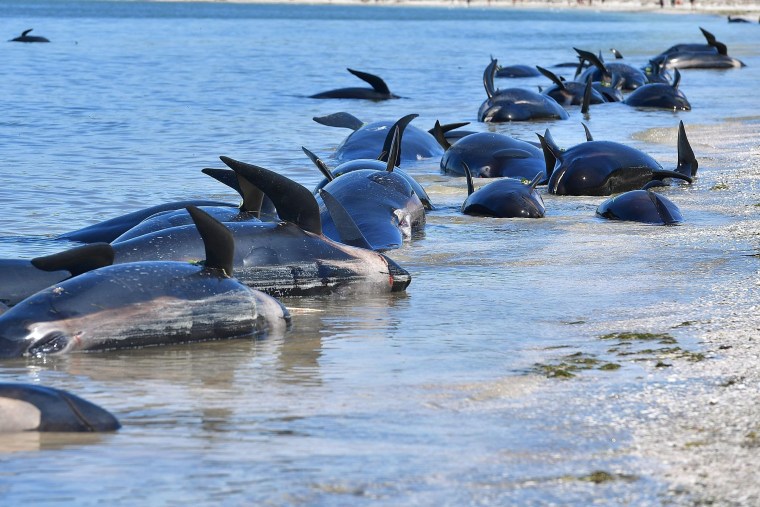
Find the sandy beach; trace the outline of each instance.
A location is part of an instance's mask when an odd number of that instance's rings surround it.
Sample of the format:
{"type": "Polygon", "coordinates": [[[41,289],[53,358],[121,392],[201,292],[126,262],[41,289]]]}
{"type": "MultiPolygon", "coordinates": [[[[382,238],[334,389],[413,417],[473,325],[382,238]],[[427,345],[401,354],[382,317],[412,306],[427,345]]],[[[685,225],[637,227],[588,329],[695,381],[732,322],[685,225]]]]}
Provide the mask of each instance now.
{"type": "MultiPolygon", "coordinates": [[[[664,0],[663,5],[657,0],[208,0],[213,2],[226,3],[269,3],[318,5],[323,4],[346,5],[385,5],[426,6],[475,7],[537,9],[589,9],[601,11],[643,11],[660,12],[667,14],[712,13],[739,16],[746,15],[747,20],[758,21],[756,13],[760,12],[760,2],[749,0],[717,1],[691,0],[664,0]]],[[[176,1],[181,2],[186,0],[156,0],[160,1],[176,1]]]]}

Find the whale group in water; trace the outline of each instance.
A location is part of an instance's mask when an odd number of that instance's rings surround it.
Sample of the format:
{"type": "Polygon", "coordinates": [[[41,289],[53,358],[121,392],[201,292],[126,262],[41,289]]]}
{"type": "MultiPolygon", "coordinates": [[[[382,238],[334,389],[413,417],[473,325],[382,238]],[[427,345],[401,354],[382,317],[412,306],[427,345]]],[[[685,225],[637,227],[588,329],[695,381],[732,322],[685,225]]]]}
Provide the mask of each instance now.
{"type": "MultiPolygon", "coordinates": [[[[744,64],[728,55],[726,46],[702,29],[708,44],[678,44],[651,59],[642,70],[624,62],[617,51],[613,63],[587,50],[577,49],[576,79],[570,82],[542,65],[500,67],[493,57],[482,75],[486,96],[477,114],[481,125],[473,131],[460,129],[468,123],[436,124],[429,132],[411,124],[418,114],[366,122],[345,111],[312,118],[320,124],[351,130],[332,155],[334,170],[308,149],[303,150],[325,177],[313,190],[273,170],[225,156],[219,158],[227,168],[202,170],[239,193],[240,203],[209,200],[177,201],[150,206],[60,235],[59,240],[84,244],[55,254],[28,259],[0,259],[0,360],[227,339],[249,338],[287,330],[291,325],[290,311],[276,298],[361,292],[403,292],[410,286],[412,275],[388,256],[424,232],[427,212],[437,209],[422,185],[404,168],[426,159],[439,160],[440,178],[464,178],[467,193],[458,213],[491,219],[540,218],[551,212],[551,200],[573,195],[610,197],[597,205],[594,219],[673,225],[685,221],[676,203],[653,189],[669,180],[694,183],[698,166],[682,120],[678,126],[678,161],[675,170],[665,169],[648,154],[620,142],[594,140],[586,125],[586,142],[562,150],[546,127],[533,143],[488,130],[482,124],[515,121],[550,122],[570,119],[570,113],[591,114],[614,100],[638,108],[690,111],[691,105],[681,91],[682,69],[740,67],[744,64]],[[552,82],[540,91],[520,87],[496,88],[495,78],[530,78],[543,75],[552,82]],[[492,179],[476,189],[475,178],[492,179]]],[[[113,431],[120,425],[113,415],[64,391],[22,384],[0,385],[0,431],[113,431]]],[[[348,68],[371,87],[338,88],[309,96],[316,99],[356,99],[374,102],[398,98],[379,76],[348,68]]],[[[49,42],[25,32],[15,42],[49,42]]]]}

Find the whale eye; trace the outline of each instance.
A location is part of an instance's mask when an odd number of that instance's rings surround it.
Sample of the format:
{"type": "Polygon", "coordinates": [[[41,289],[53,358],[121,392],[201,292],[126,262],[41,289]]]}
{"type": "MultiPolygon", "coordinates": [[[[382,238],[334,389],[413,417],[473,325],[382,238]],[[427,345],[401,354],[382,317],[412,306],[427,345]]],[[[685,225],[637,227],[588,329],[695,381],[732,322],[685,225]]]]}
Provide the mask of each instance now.
{"type": "Polygon", "coordinates": [[[28,355],[39,357],[45,355],[52,354],[63,351],[67,347],[69,340],[64,334],[58,331],[49,333],[33,344],[27,351],[28,355]]]}

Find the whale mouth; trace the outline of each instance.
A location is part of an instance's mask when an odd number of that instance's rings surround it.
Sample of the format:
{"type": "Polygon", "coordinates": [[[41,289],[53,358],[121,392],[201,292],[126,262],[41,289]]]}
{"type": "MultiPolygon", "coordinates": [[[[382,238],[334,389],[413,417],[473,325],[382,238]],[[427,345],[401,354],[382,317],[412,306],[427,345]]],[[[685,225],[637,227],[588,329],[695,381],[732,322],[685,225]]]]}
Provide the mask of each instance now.
{"type": "Polygon", "coordinates": [[[33,343],[26,351],[26,355],[36,357],[40,357],[46,355],[58,353],[66,349],[69,343],[68,337],[59,331],[52,331],[33,343]]]}
{"type": "Polygon", "coordinates": [[[411,277],[410,273],[401,267],[394,261],[386,256],[381,254],[387,263],[390,277],[391,292],[397,292],[405,290],[411,282],[411,277]]]}

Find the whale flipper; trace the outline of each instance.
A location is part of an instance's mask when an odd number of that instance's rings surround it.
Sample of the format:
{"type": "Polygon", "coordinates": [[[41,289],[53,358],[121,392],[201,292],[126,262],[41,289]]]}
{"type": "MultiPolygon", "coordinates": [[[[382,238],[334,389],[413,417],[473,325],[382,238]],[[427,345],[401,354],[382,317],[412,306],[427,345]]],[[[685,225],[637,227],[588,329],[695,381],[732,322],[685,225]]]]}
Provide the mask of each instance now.
{"type": "Polygon", "coordinates": [[[562,79],[552,72],[540,66],[536,66],[536,69],[542,74],[549,79],[558,86],[560,90],[565,90],[566,88],[564,83],[562,79]]]}
{"type": "Polygon", "coordinates": [[[94,243],[73,248],[66,251],[46,256],[38,257],[31,260],[32,265],[38,269],[49,272],[64,270],[70,272],[72,277],[98,268],[111,265],[114,260],[114,251],[110,244],[106,243],[94,243]]]}
{"type": "Polygon", "coordinates": [[[647,190],[647,194],[654,205],[660,217],[665,225],[672,225],[680,222],[680,220],[675,218],[671,213],[667,206],[662,201],[658,195],[654,192],[648,189],[647,190]]]}
{"type": "Polygon", "coordinates": [[[436,139],[441,146],[442,146],[444,150],[448,150],[451,146],[449,142],[445,137],[445,131],[438,121],[437,119],[433,128],[430,132],[436,139]]]}
{"type": "Polygon", "coordinates": [[[312,152],[303,146],[302,149],[304,152],[310,159],[328,181],[332,181],[335,177],[329,167],[318,157],[312,152]]]}
{"type": "Polygon", "coordinates": [[[320,189],[319,193],[332,219],[342,243],[352,246],[363,248],[372,251],[372,247],[361,232],[361,231],[347,211],[334,196],[324,189],[320,189]]]}
{"type": "Polygon", "coordinates": [[[364,125],[362,121],[349,113],[345,112],[339,112],[320,117],[312,117],[313,121],[326,126],[341,128],[347,128],[356,131],[364,125]]]}

